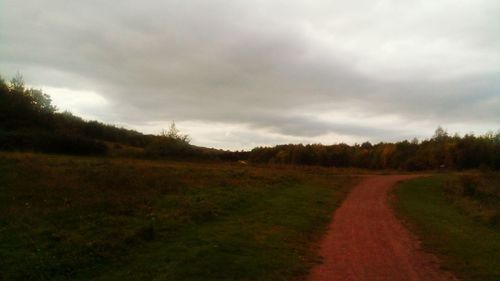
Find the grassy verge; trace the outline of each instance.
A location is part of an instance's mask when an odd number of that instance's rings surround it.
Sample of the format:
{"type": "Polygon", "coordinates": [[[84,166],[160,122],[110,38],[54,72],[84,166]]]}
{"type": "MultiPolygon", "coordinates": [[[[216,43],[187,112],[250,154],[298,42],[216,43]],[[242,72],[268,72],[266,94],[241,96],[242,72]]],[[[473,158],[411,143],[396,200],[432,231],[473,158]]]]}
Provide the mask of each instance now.
{"type": "Polygon", "coordinates": [[[422,240],[424,247],[437,255],[442,259],[444,267],[454,272],[464,280],[491,281],[500,280],[500,231],[490,224],[470,215],[454,203],[453,198],[448,195],[443,187],[445,182],[452,176],[441,175],[423,178],[402,182],[395,191],[397,198],[396,209],[403,218],[408,221],[409,225],[422,240]]]}
{"type": "Polygon", "coordinates": [[[266,168],[220,164],[175,163],[105,158],[87,158],[26,154],[1,153],[0,158],[0,280],[272,280],[289,280],[306,274],[316,258],[310,250],[310,242],[326,225],[333,210],[345,195],[352,180],[344,176],[334,176],[328,169],[266,168]]]}

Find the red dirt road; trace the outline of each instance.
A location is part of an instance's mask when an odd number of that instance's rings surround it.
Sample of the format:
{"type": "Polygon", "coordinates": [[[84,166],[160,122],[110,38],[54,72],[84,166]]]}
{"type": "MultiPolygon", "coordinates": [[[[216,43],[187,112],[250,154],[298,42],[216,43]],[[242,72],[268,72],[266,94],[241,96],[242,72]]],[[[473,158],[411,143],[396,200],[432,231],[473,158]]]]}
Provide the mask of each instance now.
{"type": "Polygon", "coordinates": [[[343,203],[335,213],[326,235],[320,245],[320,254],[323,258],[323,263],[313,268],[308,279],[310,281],[432,281],[457,280],[452,274],[439,268],[439,263],[434,256],[426,253],[420,248],[417,240],[402,224],[395,216],[389,205],[388,191],[396,182],[414,177],[410,176],[371,176],[364,179],[354,188],[343,203]]]}

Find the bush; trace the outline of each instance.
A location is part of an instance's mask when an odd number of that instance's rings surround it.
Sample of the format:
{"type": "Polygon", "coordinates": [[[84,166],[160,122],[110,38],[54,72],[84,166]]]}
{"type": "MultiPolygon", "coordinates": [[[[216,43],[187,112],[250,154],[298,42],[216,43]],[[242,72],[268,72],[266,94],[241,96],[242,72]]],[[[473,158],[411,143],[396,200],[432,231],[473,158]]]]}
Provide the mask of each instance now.
{"type": "Polygon", "coordinates": [[[51,134],[44,132],[24,132],[15,131],[11,132],[0,132],[0,150],[8,150],[13,151],[17,150],[24,151],[31,151],[51,153],[57,153],[79,155],[103,155],[107,153],[108,148],[104,143],[94,140],[78,136],[65,135],[59,134],[51,134]]]}
{"type": "Polygon", "coordinates": [[[162,131],[162,133],[153,140],[150,144],[146,146],[145,151],[146,155],[156,157],[170,157],[185,156],[190,155],[194,153],[194,149],[189,143],[189,137],[180,133],[177,129],[174,122],[172,123],[168,131],[162,131]]]}
{"type": "Polygon", "coordinates": [[[57,153],[71,154],[80,155],[103,155],[107,153],[108,147],[104,143],[95,140],[77,136],[58,135],[54,135],[44,139],[39,143],[39,148],[42,152],[57,153]]]}
{"type": "Polygon", "coordinates": [[[159,137],[153,141],[147,146],[146,145],[145,151],[146,155],[155,157],[182,156],[191,154],[191,146],[187,143],[177,139],[166,137],[159,137]]]}

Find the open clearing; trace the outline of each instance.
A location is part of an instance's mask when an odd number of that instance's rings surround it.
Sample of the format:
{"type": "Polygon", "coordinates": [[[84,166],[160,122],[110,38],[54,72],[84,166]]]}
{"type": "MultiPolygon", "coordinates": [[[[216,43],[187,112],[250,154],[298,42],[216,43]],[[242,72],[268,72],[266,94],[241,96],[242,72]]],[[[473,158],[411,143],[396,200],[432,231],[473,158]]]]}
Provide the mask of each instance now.
{"type": "Polygon", "coordinates": [[[416,176],[394,176],[370,176],[355,186],[342,204],[337,210],[327,233],[320,245],[320,253],[323,258],[323,263],[314,268],[309,277],[309,281],[324,281],[328,280],[357,281],[367,280],[374,281],[399,281],[403,280],[426,281],[457,280],[451,273],[441,270],[435,257],[421,250],[417,241],[395,216],[389,204],[388,191],[396,182],[411,178],[416,176]]]}
{"type": "Polygon", "coordinates": [[[352,183],[352,178],[337,174],[333,169],[239,165],[226,163],[197,163],[61,156],[34,154],[0,153],[0,280],[260,280],[290,280],[305,275],[317,259],[309,244],[324,231],[335,209],[347,193],[352,183]]]}
{"type": "MultiPolygon", "coordinates": [[[[308,280],[427,280],[431,281],[456,280],[455,276],[442,269],[436,257],[422,250],[417,240],[396,218],[390,203],[388,192],[396,182],[417,177],[413,175],[364,176],[360,184],[353,185],[359,176],[346,176],[355,172],[314,167],[309,168],[288,166],[258,166],[221,163],[198,163],[153,161],[134,159],[75,157],[19,153],[1,153],[0,161],[0,280],[294,280],[308,277],[308,272],[318,259],[311,245],[322,233],[326,233],[320,245],[323,263],[312,268],[308,280]]],[[[429,177],[403,181],[404,189],[398,189],[398,210],[413,222],[432,225],[432,231],[415,232],[425,241],[434,241],[425,250],[446,249],[437,253],[441,259],[448,253],[459,259],[443,259],[443,264],[461,276],[468,275],[456,269],[467,256],[467,266],[475,275],[469,280],[495,280],[498,271],[493,264],[498,251],[498,233],[489,228],[480,227],[473,221],[451,220],[448,225],[441,223],[446,219],[463,216],[451,208],[429,177]],[[470,238],[454,237],[456,225],[462,225],[462,233],[471,233],[470,238]],[[439,239],[428,239],[427,233],[439,235],[439,239]],[[475,234],[492,238],[478,240],[475,234]]]]}

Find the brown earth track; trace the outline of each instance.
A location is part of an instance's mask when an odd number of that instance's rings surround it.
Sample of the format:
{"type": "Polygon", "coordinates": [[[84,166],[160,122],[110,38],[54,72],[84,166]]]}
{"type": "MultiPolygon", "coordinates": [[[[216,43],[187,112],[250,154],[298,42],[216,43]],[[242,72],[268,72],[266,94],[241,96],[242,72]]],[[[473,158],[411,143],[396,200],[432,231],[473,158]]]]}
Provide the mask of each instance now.
{"type": "Polygon", "coordinates": [[[389,176],[370,176],[362,180],[351,192],[346,199],[335,213],[326,235],[320,244],[320,254],[323,259],[323,263],[313,268],[309,276],[308,281],[433,281],[458,280],[454,275],[441,269],[435,256],[424,252],[420,247],[418,241],[403,225],[395,216],[389,204],[388,191],[396,182],[414,177],[407,175],[391,175],[389,176]]]}

